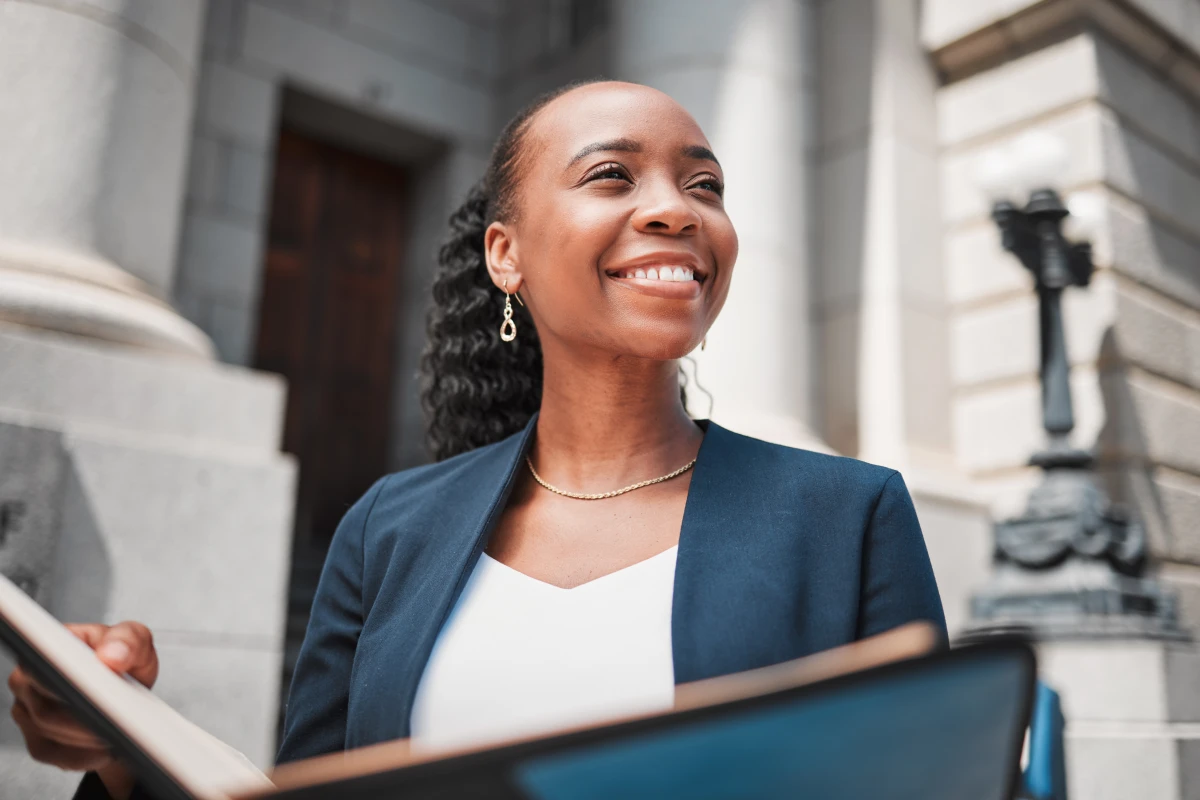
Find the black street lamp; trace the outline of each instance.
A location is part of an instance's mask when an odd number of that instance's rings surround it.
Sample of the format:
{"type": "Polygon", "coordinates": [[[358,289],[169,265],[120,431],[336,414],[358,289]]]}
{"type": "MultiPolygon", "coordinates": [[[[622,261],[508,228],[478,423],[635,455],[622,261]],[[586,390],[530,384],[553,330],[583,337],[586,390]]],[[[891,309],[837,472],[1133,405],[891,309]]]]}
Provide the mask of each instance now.
{"type": "Polygon", "coordinates": [[[1022,208],[1012,201],[1030,188],[1052,185],[1054,165],[1066,156],[1060,144],[1045,137],[1031,136],[1017,142],[1010,153],[991,153],[983,165],[981,181],[994,199],[992,218],[1000,229],[1002,245],[1032,273],[1039,302],[1042,414],[1047,440],[1045,447],[1031,457],[1030,464],[1042,468],[1042,481],[1032,492],[1022,515],[995,524],[994,578],[972,598],[972,632],[1018,627],[1027,628],[1042,638],[1126,638],[1187,639],[1189,635],[1179,626],[1175,598],[1156,581],[1145,576],[1146,540],[1141,522],[1122,507],[1111,504],[1096,480],[1093,453],[1071,447],[1068,438],[1074,424],[1061,295],[1069,287],[1087,287],[1093,271],[1091,244],[1070,242],[1062,230],[1071,213],[1053,188],[1034,188],[1022,208]]]}

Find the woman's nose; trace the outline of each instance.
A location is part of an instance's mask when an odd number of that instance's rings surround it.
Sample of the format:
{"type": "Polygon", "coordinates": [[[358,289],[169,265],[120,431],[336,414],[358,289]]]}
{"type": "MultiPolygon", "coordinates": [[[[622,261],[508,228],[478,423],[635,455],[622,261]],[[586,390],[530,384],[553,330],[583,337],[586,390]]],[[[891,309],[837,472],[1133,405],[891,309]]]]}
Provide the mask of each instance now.
{"type": "Polygon", "coordinates": [[[701,217],[692,206],[684,192],[673,185],[666,186],[648,187],[644,185],[639,197],[639,206],[633,217],[633,224],[639,231],[679,235],[695,233],[701,228],[701,217]]]}

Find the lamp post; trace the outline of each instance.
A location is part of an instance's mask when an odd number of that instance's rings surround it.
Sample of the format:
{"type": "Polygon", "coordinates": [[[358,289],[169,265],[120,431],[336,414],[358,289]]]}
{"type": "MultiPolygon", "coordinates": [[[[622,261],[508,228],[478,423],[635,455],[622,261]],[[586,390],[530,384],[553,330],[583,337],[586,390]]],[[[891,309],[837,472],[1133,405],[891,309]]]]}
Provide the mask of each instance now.
{"type": "Polygon", "coordinates": [[[1031,493],[1024,513],[994,525],[993,579],[973,597],[971,630],[978,633],[1015,627],[1028,628],[1041,638],[1123,638],[1188,639],[1178,622],[1175,598],[1145,574],[1146,540],[1141,522],[1121,506],[1113,505],[1096,480],[1093,454],[1071,447],[1068,437],[1074,426],[1062,303],[1063,292],[1070,287],[1087,287],[1094,268],[1090,243],[1069,241],[1068,235],[1088,235],[1096,221],[1095,206],[1083,195],[1068,208],[1053,187],[1066,161],[1065,147],[1051,136],[1028,134],[1009,147],[986,154],[979,167],[979,182],[993,202],[992,217],[1001,232],[1001,243],[1032,274],[1039,303],[1042,415],[1047,444],[1030,458],[1030,464],[1042,468],[1042,481],[1031,493]]]}

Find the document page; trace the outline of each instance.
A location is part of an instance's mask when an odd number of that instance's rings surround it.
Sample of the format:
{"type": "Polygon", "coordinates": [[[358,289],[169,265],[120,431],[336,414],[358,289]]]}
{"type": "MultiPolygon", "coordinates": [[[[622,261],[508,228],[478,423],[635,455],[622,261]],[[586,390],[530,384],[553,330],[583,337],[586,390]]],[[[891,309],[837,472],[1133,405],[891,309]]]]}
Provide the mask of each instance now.
{"type": "Polygon", "coordinates": [[[222,800],[233,794],[272,788],[270,780],[240,753],[193,724],[132,678],[116,675],[97,658],[91,649],[11,582],[0,576],[0,619],[28,645],[40,654],[104,716],[178,783],[200,800],[222,800]]]}

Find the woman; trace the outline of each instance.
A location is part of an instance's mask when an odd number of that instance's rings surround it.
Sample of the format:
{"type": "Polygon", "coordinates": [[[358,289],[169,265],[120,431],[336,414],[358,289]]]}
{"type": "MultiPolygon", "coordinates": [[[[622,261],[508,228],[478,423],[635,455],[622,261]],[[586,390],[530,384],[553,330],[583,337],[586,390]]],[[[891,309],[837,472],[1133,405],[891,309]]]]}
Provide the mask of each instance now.
{"type": "MultiPolygon", "coordinates": [[[[290,693],[281,762],[407,736],[432,744],[472,742],[670,704],[674,684],[777,663],[870,635],[918,618],[944,625],[938,593],[912,504],[900,475],[893,470],[754,440],[689,418],[681,401],[677,360],[701,344],[727,296],[737,251],[736,233],[722,206],[722,170],[696,123],[679,105],[657,90],[627,83],[595,82],[558,91],[519,115],[500,137],[484,180],[453,217],[435,286],[424,371],[430,445],[438,463],[384,477],[347,513],[332,541],[290,693]]],[[[15,714],[36,759],[96,771],[112,796],[128,794],[129,775],[19,672],[14,674],[15,714]]],[[[113,667],[151,683],[158,664],[145,628],[125,625],[79,629],[113,667]]]]}

